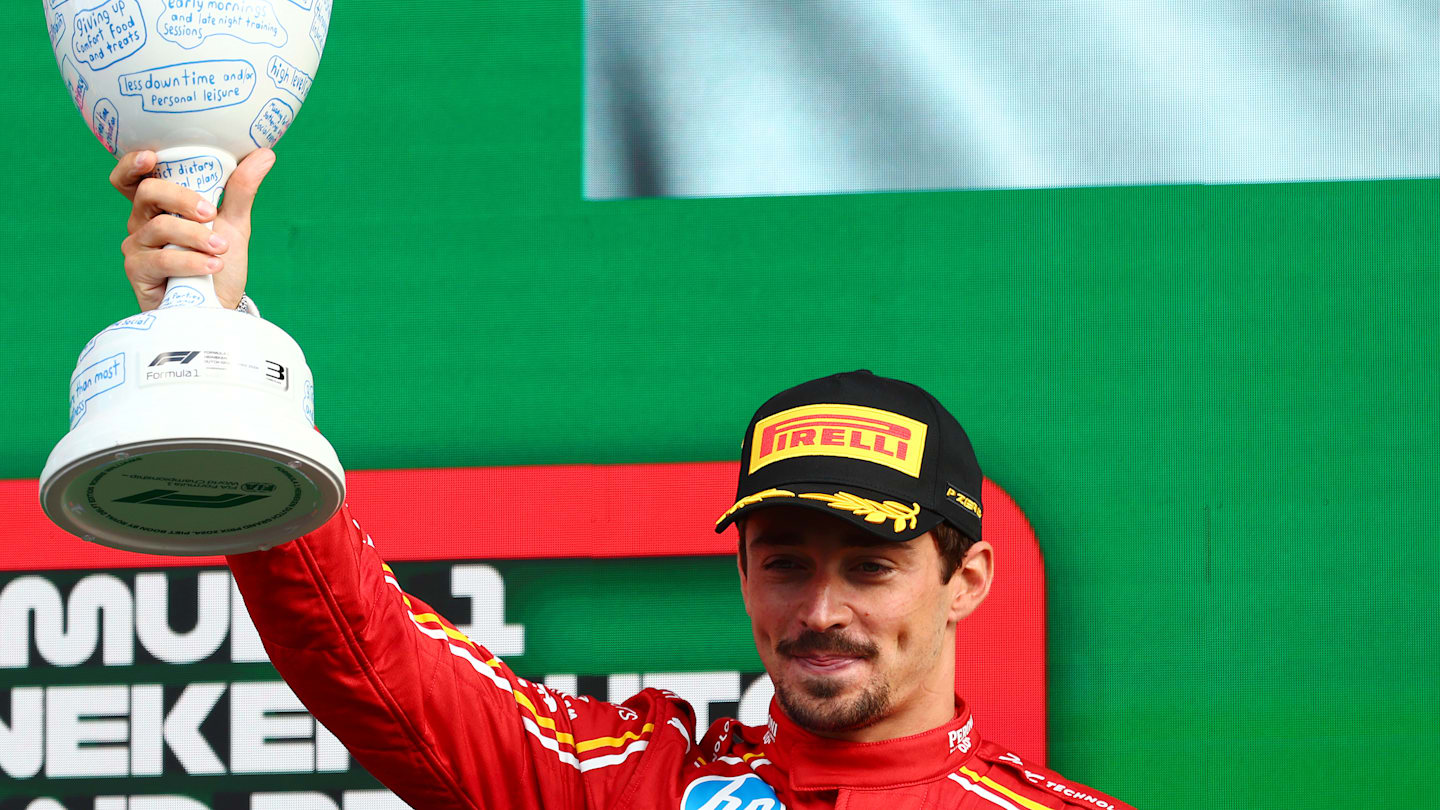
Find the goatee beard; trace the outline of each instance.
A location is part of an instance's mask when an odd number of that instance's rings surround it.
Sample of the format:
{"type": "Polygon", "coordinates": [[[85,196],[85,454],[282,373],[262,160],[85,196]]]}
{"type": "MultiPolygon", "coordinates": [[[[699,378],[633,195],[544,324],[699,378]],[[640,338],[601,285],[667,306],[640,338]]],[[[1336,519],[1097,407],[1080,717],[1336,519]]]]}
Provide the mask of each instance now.
{"type": "MultiPolygon", "coordinates": [[[[792,683],[775,683],[777,699],[789,718],[802,728],[822,733],[862,728],[882,719],[890,705],[889,684],[879,679],[865,686],[860,694],[850,699],[837,699],[845,685],[838,679],[821,677],[803,677],[792,683]]],[[[854,656],[863,659],[874,659],[879,651],[875,645],[863,640],[852,639],[839,632],[822,633],[808,630],[775,645],[778,653],[789,656],[816,654],[854,656]]]]}
{"type": "Polygon", "coordinates": [[[829,679],[805,679],[800,685],[776,684],[776,697],[788,717],[800,727],[810,731],[824,733],[852,730],[866,727],[883,718],[890,704],[889,686],[882,682],[870,683],[859,695],[849,699],[836,699],[843,686],[829,679]]]}

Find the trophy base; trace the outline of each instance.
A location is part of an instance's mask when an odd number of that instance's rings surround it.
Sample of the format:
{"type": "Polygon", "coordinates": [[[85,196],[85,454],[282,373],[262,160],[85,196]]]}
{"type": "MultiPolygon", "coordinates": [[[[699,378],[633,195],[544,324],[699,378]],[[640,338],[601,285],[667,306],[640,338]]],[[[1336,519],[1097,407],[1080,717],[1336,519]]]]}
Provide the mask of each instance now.
{"type": "Polygon", "coordinates": [[[130,317],[104,330],[83,352],[71,384],[71,431],[54,447],[40,479],[40,501],[47,516],[63,529],[90,542],[142,553],[188,556],[240,553],[275,546],[318,528],[340,508],[345,492],[344,473],[332,445],[311,424],[313,384],[298,345],[278,327],[251,316],[213,308],[178,306],[130,317]]]}
{"type": "MultiPolygon", "coordinates": [[[[41,485],[41,503],[54,523],[90,542],[142,553],[193,556],[241,553],[275,546],[318,528],[338,510],[343,499],[344,479],[334,473],[333,450],[328,465],[291,445],[285,448],[240,441],[209,438],[134,441],[86,452],[54,472],[41,485]]],[[[329,451],[328,443],[314,434],[326,446],[310,450],[329,451]]],[[[56,453],[70,450],[63,440],[56,453]]]]}

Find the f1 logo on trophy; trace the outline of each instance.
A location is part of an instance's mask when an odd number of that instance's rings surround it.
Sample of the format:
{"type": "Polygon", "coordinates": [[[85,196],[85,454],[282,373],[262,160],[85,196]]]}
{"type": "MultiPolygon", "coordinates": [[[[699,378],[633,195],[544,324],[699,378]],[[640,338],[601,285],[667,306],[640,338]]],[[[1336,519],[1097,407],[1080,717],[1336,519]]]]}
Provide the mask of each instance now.
{"type": "MultiPolygon", "coordinates": [[[[40,499],[47,516],[62,528],[94,543],[145,553],[187,555],[237,553],[282,543],[319,527],[341,506],[345,474],[331,445],[314,427],[312,376],[299,346],[281,329],[257,317],[220,307],[211,277],[171,278],[159,309],[118,320],[84,346],[70,384],[70,429],[50,455],[40,479],[40,499]]],[[[332,0],[41,0],[57,62],[71,98],[100,142],[114,155],[145,149],[157,151],[156,176],[184,185],[218,206],[223,188],[238,161],[257,148],[274,146],[294,119],[317,70],[329,28],[332,0]]]]}

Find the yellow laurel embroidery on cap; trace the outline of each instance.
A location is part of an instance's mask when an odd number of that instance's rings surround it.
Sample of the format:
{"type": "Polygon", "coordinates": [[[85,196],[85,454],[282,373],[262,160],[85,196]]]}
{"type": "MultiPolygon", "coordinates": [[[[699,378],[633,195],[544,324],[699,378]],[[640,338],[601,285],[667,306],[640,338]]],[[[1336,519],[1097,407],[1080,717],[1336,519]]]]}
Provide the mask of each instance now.
{"type": "Polygon", "coordinates": [[[740,499],[716,521],[717,526],[732,514],[742,508],[772,497],[795,497],[795,493],[787,490],[772,488],[740,499]]]}
{"type": "Polygon", "coordinates": [[[901,503],[889,500],[880,502],[842,491],[833,494],[817,493],[807,493],[797,496],[802,498],[827,501],[827,506],[846,511],[863,518],[868,523],[882,523],[888,520],[894,520],[893,529],[897,533],[916,526],[920,508],[917,502],[908,507],[901,503]]]}

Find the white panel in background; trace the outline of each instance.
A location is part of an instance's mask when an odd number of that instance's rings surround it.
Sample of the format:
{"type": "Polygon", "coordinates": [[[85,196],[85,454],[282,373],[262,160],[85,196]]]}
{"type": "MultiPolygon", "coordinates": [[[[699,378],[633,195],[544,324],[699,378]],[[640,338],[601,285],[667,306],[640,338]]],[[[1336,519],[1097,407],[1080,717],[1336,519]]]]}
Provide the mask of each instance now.
{"type": "Polygon", "coordinates": [[[1440,81],[1440,16],[1434,3],[1409,0],[1338,0],[1334,2],[1227,0],[909,0],[776,3],[769,0],[591,0],[587,3],[586,196],[599,199],[638,196],[733,196],[931,189],[1255,182],[1440,176],[1440,81]]]}

